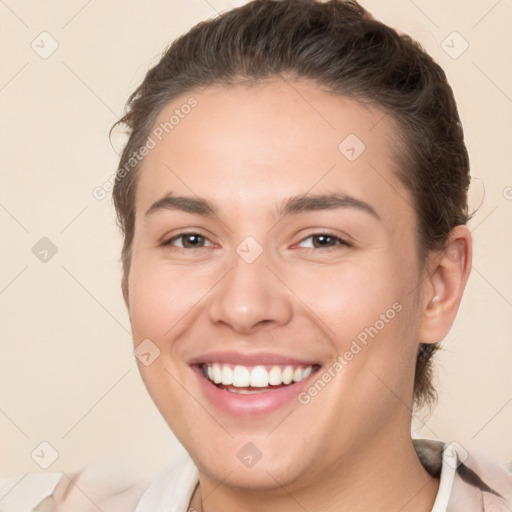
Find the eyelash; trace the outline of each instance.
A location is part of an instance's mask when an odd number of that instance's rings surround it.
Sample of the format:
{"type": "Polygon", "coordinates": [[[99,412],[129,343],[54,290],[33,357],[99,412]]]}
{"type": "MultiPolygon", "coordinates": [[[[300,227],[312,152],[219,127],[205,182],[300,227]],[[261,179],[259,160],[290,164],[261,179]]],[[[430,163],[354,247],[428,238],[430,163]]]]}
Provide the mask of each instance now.
{"type": "MultiPolygon", "coordinates": [[[[336,235],[328,231],[319,232],[313,233],[302,239],[299,244],[311,238],[323,236],[328,237],[339,243],[334,246],[329,246],[322,248],[307,248],[310,249],[320,249],[324,251],[324,252],[328,251],[335,250],[340,247],[352,247],[352,244],[336,235]]],[[[184,232],[177,235],[163,242],[160,246],[167,247],[171,246],[173,241],[183,238],[187,236],[198,236],[206,240],[209,240],[199,233],[190,231],[192,232],[184,232]]],[[[206,248],[204,247],[187,248],[181,247],[173,247],[176,249],[186,251],[201,249],[206,248]]]]}

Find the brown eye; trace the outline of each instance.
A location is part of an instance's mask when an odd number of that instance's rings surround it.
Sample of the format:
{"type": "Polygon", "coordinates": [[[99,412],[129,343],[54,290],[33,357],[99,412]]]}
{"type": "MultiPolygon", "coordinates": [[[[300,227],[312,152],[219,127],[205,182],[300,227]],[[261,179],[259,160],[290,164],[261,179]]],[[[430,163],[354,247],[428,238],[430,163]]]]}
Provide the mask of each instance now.
{"type": "Polygon", "coordinates": [[[300,244],[302,244],[308,240],[313,240],[312,247],[313,249],[322,248],[330,249],[339,246],[348,246],[352,245],[339,237],[329,233],[315,233],[301,240],[300,244]]]}
{"type": "Polygon", "coordinates": [[[179,248],[188,249],[202,248],[206,242],[207,238],[197,233],[182,233],[166,241],[161,245],[166,246],[175,246],[179,248]],[[181,240],[181,244],[179,243],[174,243],[181,240]]]}

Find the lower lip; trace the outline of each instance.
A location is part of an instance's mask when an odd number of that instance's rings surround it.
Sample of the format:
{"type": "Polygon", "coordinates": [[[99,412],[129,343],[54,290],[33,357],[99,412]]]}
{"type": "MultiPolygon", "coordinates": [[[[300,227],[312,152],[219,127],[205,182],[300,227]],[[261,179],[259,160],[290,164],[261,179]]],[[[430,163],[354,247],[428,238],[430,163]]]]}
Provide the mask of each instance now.
{"type": "Polygon", "coordinates": [[[228,414],[232,415],[249,417],[260,416],[271,413],[297,398],[298,394],[306,387],[308,382],[316,372],[315,370],[311,375],[299,382],[267,391],[263,391],[258,393],[245,394],[227,391],[219,388],[204,376],[201,369],[197,366],[192,366],[199,380],[203,392],[206,397],[215,407],[228,414]]]}

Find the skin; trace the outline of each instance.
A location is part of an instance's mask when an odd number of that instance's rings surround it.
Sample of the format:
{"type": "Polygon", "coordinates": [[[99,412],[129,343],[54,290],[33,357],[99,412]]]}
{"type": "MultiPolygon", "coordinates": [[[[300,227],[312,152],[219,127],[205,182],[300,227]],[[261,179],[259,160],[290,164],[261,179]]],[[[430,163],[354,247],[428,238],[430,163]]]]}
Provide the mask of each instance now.
{"type": "MultiPolygon", "coordinates": [[[[395,125],[377,109],[343,97],[330,95],[305,82],[276,79],[257,85],[214,86],[193,93],[199,105],[144,158],[137,190],[135,232],[128,290],[128,304],[135,346],[149,338],[161,353],[148,367],[138,363],[142,377],[158,409],[199,468],[200,482],[191,503],[197,510],[290,511],[431,511],[439,483],[423,469],[414,451],[410,436],[413,379],[418,342],[439,342],[452,326],[471,267],[471,238],[468,229],[459,225],[450,235],[446,251],[432,254],[421,268],[416,243],[416,219],[410,195],[396,176],[392,150],[395,125]],[[247,353],[265,351],[317,361],[325,369],[350,347],[352,341],[398,301],[403,309],[305,406],[296,399],[265,417],[235,417],[217,410],[204,396],[195,373],[188,364],[191,358],[219,348],[247,353]],[[370,204],[380,218],[353,207],[312,211],[280,217],[277,210],[288,196],[319,194],[335,191],[346,194],[370,204]],[[217,215],[209,217],[168,209],[144,215],[153,203],[168,193],[204,198],[218,207],[217,215]],[[352,163],[337,148],[351,132],[364,142],[366,150],[352,163]],[[263,253],[249,265],[235,249],[249,235],[262,247],[263,253]],[[246,468],[236,454],[249,441],[263,454],[255,466],[246,468]],[[310,235],[327,232],[351,243],[350,247],[332,238],[322,242],[310,235]],[[176,238],[184,230],[204,235],[204,239],[176,238]],[[171,238],[172,245],[160,245],[171,238]]],[[[162,112],[155,125],[166,120],[192,93],[173,100],[162,112]]]]}

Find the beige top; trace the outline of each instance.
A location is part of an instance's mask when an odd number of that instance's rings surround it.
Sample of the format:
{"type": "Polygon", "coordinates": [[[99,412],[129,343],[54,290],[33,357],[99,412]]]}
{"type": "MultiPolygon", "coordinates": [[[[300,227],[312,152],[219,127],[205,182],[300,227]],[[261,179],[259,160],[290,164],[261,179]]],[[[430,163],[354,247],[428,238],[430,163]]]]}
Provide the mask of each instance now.
{"type": "MultiPolygon", "coordinates": [[[[198,482],[199,473],[191,459],[187,457],[166,469],[153,482],[129,481],[116,474],[107,475],[92,466],[74,474],[54,473],[37,473],[5,479],[0,482],[0,512],[109,512],[187,512],[192,494],[198,482]]],[[[512,473],[504,466],[484,457],[472,457],[455,443],[446,445],[440,442],[427,440],[415,440],[414,444],[420,460],[427,471],[434,476],[440,477],[440,486],[432,512],[512,512],[512,473]]]]}

